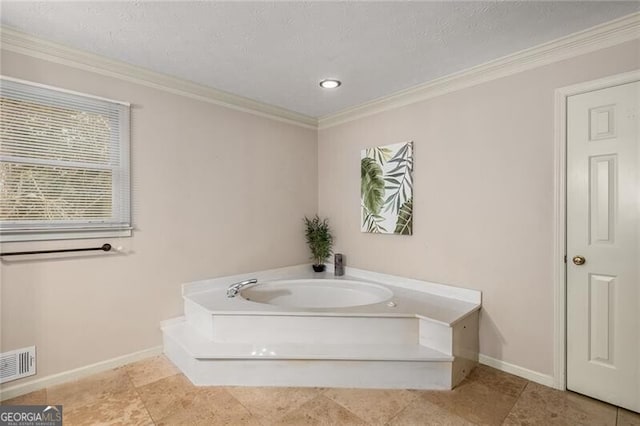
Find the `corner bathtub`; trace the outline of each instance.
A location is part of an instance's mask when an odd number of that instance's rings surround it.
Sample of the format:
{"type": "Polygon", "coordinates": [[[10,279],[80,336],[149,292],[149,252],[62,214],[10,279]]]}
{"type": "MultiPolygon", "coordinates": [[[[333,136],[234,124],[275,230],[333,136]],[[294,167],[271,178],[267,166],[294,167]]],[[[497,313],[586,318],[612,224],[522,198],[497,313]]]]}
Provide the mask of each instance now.
{"type": "Polygon", "coordinates": [[[248,301],[271,305],[298,309],[311,308],[343,308],[375,304],[387,301],[393,297],[393,293],[389,288],[374,284],[351,280],[323,279],[303,279],[299,280],[289,280],[271,281],[264,284],[259,283],[241,291],[239,295],[248,301]]]}
{"type": "Polygon", "coordinates": [[[330,273],[313,273],[308,265],[293,267],[213,279],[183,285],[184,317],[166,321],[162,325],[165,353],[195,385],[300,386],[435,389],[450,389],[465,377],[478,362],[478,314],[481,304],[481,292],[347,268],[347,276],[335,277],[330,273]],[[235,297],[227,297],[226,290],[231,284],[256,277],[258,284],[244,287],[235,297]]]}

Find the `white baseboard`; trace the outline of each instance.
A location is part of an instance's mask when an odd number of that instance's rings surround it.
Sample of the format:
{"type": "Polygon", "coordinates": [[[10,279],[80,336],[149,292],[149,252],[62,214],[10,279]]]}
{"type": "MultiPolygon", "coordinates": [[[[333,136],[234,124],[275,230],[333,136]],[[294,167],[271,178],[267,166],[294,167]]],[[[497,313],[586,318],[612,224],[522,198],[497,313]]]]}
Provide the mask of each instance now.
{"type": "Polygon", "coordinates": [[[163,346],[154,347],[106,360],[93,364],[32,380],[12,386],[6,387],[0,390],[0,401],[13,398],[38,390],[55,385],[79,379],[94,374],[112,369],[146,358],[161,354],[163,351],[163,346]]]}
{"type": "Polygon", "coordinates": [[[544,374],[500,360],[481,354],[479,354],[479,361],[481,364],[489,366],[504,372],[512,374],[542,385],[556,388],[554,377],[553,376],[544,374]]]}

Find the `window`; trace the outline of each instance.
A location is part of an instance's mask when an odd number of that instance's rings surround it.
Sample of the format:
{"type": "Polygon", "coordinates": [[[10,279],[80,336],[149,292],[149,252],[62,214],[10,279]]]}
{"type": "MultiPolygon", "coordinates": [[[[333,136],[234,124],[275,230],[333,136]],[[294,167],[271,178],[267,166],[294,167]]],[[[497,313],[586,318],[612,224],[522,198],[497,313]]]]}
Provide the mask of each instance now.
{"type": "Polygon", "coordinates": [[[129,104],[113,101],[3,77],[0,81],[0,241],[19,241],[116,236],[127,236],[131,233],[129,182],[129,104]]]}

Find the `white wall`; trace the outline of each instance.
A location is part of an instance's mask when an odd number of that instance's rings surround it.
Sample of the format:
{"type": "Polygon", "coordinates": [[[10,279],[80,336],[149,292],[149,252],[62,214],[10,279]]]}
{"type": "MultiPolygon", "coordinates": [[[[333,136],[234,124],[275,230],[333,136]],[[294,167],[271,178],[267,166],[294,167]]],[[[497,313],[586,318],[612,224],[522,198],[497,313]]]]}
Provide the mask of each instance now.
{"type": "Polygon", "coordinates": [[[38,243],[4,244],[3,250],[101,245],[104,241],[123,246],[131,254],[119,255],[64,256],[55,260],[2,261],[1,266],[1,350],[5,351],[36,344],[38,352],[38,376],[44,376],[160,345],[159,322],[182,314],[180,284],[193,280],[308,262],[301,218],[317,211],[317,131],[198,101],[96,74],[8,52],[2,51],[0,72],[5,75],[132,103],[132,186],[134,233],[133,238],[38,243]]]}
{"type": "Polygon", "coordinates": [[[483,290],[483,307],[480,326],[480,346],[483,354],[547,375],[553,374],[553,196],[554,90],[560,87],[640,68],[640,44],[635,41],[574,58],[326,129],[319,132],[319,213],[330,218],[337,235],[337,250],[346,254],[347,264],[354,267],[483,290]],[[414,208],[414,236],[375,235],[360,233],[360,149],[409,140],[415,141],[414,208]]]}

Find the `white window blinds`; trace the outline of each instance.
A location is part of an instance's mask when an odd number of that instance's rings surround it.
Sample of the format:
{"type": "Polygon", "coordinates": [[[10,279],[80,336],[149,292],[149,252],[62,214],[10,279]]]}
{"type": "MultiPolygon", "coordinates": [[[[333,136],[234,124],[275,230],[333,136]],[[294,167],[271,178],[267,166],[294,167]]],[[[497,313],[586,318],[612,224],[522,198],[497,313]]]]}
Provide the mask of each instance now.
{"type": "Polygon", "coordinates": [[[99,231],[130,231],[129,156],[129,104],[121,103],[3,77],[0,81],[0,233],[3,241],[38,239],[78,238],[94,236],[87,233],[99,231]]]}

